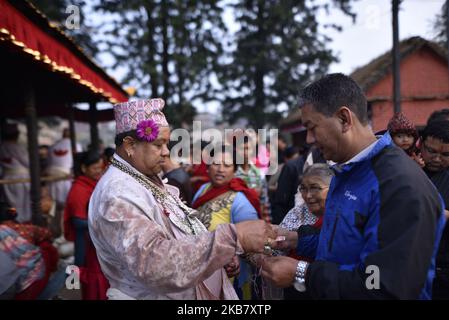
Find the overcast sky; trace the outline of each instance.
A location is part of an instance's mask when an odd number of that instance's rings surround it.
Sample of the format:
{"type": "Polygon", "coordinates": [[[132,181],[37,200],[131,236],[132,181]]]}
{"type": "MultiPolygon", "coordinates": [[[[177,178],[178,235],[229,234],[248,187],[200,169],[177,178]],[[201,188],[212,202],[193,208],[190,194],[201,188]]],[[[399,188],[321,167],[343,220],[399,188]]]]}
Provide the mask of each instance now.
{"type": "MultiPolygon", "coordinates": [[[[334,40],[329,44],[341,61],[331,65],[330,72],[341,72],[348,74],[392,48],[392,33],[391,0],[358,0],[353,5],[353,10],[357,15],[356,22],[336,9],[332,10],[328,15],[324,11],[319,14],[318,19],[321,24],[330,23],[337,23],[343,27],[343,31],[339,32],[334,30],[322,29],[322,32],[326,32],[334,40]]],[[[437,14],[440,13],[444,0],[402,0],[399,18],[399,32],[400,40],[413,36],[420,36],[431,40],[434,36],[433,23],[437,14]]],[[[225,21],[233,32],[236,27],[232,20],[232,13],[228,11],[225,15],[225,21]]],[[[214,103],[204,105],[199,111],[215,112],[218,106],[214,103]]],[[[109,73],[120,81],[123,76],[123,70],[117,70],[109,73]]],[[[104,56],[100,58],[100,64],[109,66],[110,62],[104,56]]]]}
{"type": "MultiPolygon", "coordinates": [[[[354,10],[357,14],[357,20],[355,24],[352,23],[351,19],[338,12],[333,13],[331,17],[327,17],[323,14],[319,16],[319,20],[323,22],[327,20],[335,21],[343,26],[343,32],[333,32],[329,35],[334,39],[330,46],[340,56],[340,62],[332,65],[330,72],[336,72],[351,73],[356,68],[362,66],[378,56],[391,49],[392,45],[392,27],[391,0],[360,0],[354,4],[354,10]]],[[[440,13],[444,0],[402,0],[399,16],[399,34],[400,40],[413,36],[420,36],[430,40],[434,37],[433,22],[437,14],[440,13]]]]}
{"type": "MultiPolygon", "coordinates": [[[[392,48],[392,25],[391,0],[358,0],[353,5],[353,11],[357,16],[355,23],[338,9],[331,10],[327,15],[324,10],[318,16],[319,24],[335,23],[344,27],[341,32],[322,28],[322,32],[326,32],[334,40],[329,45],[339,57],[340,61],[331,65],[329,72],[340,72],[349,74],[357,68],[369,62],[392,48]]],[[[399,34],[400,40],[413,36],[420,36],[430,40],[434,37],[433,23],[436,15],[440,13],[444,0],[402,0],[399,16],[399,34]]],[[[231,31],[235,30],[231,12],[226,12],[225,19],[231,31]]],[[[213,103],[205,105],[200,111],[215,112],[217,106],[213,103]]]]}

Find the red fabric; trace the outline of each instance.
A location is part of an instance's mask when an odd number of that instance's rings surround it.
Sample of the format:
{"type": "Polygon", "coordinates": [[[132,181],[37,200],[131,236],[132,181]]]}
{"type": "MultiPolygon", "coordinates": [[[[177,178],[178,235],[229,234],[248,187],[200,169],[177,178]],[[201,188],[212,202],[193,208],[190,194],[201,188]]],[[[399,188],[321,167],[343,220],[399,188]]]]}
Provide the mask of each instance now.
{"type": "MultiPolygon", "coordinates": [[[[64,229],[65,237],[71,241],[75,241],[75,229],[70,219],[74,217],[84,219],[88,219],[88,204],[92,193],[96,185],[96,181],[85,176],[79,176],[74,182],[68,195],[64,215],[64,229]]],[[[89,236],[86,236],[86,254],[84,267],[80,267],[80,280],[82,284],[82,294],[83,300],[107,300],[106,292],[109,287],[109,283],[103,274],[97,257],[95,248],[89,236]]]]}
{"type": "Polygon", "coordinates": [[[88,238],[86,242],[86,248],[85,267],[80,267],[80,280],[82,284],[82,296],[83,300],[107,300],[106,294],[107,290],[110,286],[108,281],[102,272],[97,256],[95,248],[90,238],[88,238]]]}
{"type": "MultiPolygon", "coordinates": [[[[51,34],[58,32],[55,30],[46,30],[41,26],[33,22],[26,16],[12,5],[6,1],[0,1],[0,28],[8,30],[10,34],[14,36],[16,41],[24,43],[26,47],[39,52],[43,55],[47,55],[49,59],[56,63],[57,65],[73,69],[73,72],[79,75],[81,79],[92,83],[96,88],[104,91],[103,96],[110,96],[120,102],[128,101],[127,95],[113,85],[111,80],[107,79],[104,74],[95,71],[93,63],[91,65],[85,60],[79,57],[74,53],[75,47],[72,48],[63,42],[57,37],[51,34]]],[[[37,18],[42,18],[36,13],[37,18]]],[[[70,78],[69,73],[66,77],[70,78]]],[[[41,61],[40,63],[47,65],[41,61]]]]}
{"type": "Polygon", "coordinates": [[[15,300],[35,300],[39,295],[45,288],[49,280],[50,276],[52,272],[56,271],[59,257],[57,250],[50,242],[45,241],[38,245],[40,246],[42,257],[44,261],[45,265],[45,272],[44,277],[36,281],[26,289],[19,293],[15,295],[15,300]]]}
{"type": "Polygon", "coordinates": [[[76,232],[74,226],[71,221],[72,218],[87,219],[87,215],[88,203],[91,195],[96,185],[96,181],[85,176],[79,176],[73,183],[68,195],[64,211],[64,232],[65,238],[69,241],[75,241],[76,232]]]}
{"type": "Polygon", "coordinates": [[[59,258],[59,255],[57,249],[50,243],[52,242],[45,241],[38,245],[40,246],[41,251],[42,255],[45,262],[46,270],[47,272],[52,273],[56,271],[59,258]]]}
{"type": "Polygon", "coordinates": [[[207,169],[207,165],[202,161],[200,165],[195,165],[193,166],[193,170],[192,177],[201,177],[201,179],[195,182],[193,182],[192,186],[193,190],[193,194],[197,192],[201,186],[210,180],[208,174],[207,169]]]}
{"type": "Polygon", "coordinates": [[[313,227],[320,229],[321,229],[323,221],[323,216],[320,216],[317,221],[313,224],[313,227]]]}
{"type": "Polygon", "coordinates": [[[261,208],[259,198],[257,192],[253,189],[248,188],[246,184],[242,179],[238,178],[233,178],[228,184],[220,187],[212,187],[206,192],[193,202],[192,207],[196,209],[204,204],[209,201],[229,191],[243,192],[246,197],[251,204],[256,210],[261,219],[261,208]]]}
{"type": "Polygon", "coordinates": [[[46,228],[37,226],[32,224],[20,223],[10,220],[3,222],[3,224],[6,225],[17,232],[21,236],[33,244],[38,245],[44,241],[51,241],[52,237],[51,231],[46,228]]]}

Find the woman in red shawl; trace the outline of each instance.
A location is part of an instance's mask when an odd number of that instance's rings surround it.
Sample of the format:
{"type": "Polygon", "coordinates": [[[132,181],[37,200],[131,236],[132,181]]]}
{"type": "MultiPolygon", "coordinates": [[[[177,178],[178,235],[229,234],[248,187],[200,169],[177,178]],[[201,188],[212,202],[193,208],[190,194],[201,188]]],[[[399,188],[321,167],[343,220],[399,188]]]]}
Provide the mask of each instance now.
{"type": "Polygon", "coordinates": [[[103,161],[100,155],[92,151],[77,154],[77,160],[75,166],[75,172],[76,178],[69,192],[66,203],[64,214],[64,233],[67,240],[75,242],[75,263],[80,269],[80,280],[82,284],[82,292],[84,300],[106,300],[106,291],[109,286],[107,280],[102,273],[96,254],[95,249],[89,237],[87,220],[88,216],[88,206],[91,195],[97,182],[101,176],[103,171],[103,161]]]}

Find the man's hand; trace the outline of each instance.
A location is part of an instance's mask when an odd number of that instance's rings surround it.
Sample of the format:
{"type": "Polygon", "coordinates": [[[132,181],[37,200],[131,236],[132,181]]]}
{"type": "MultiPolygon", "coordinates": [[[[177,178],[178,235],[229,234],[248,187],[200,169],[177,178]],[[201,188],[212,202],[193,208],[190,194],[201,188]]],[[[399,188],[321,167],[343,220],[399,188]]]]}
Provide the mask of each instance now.
{"type": "Polygon", "coordinates": [[[263,260],[262,267],[262,276],[266,279],[271,282],[276,286],[281,288],[285,288],[293,285],[295,279],[296,269],[299,260],[284,256],[277,256],[275,257],[268,257],[263,260]]]}
{"type": "Polygon", "coordinates": [[[278,238],[284,235],[285,239],[286,240],[281,240],[273,241],[270,246],[274,249],[278,250],[287,251],[292,250],[296,248],[298,239],[298,235],[296,231],[290,231],[286,229],[282,228],[277,225],[272,225],[272,228],[276,231],[278,238]]]}
{"type": "Polygon", "coordinates": [[[272,243],[273,240],[276,239],[276,233],[271,226],[271,225],[262,220],[253,220],[251,221],[246,221],[235,224],[236,229],[237,233],[238,239],[243,249],[247,253],[262,253],[266,244],[272,243]]]}
{"type": "Polygon", "coordinates": [[[240,272],[240,267],[239,258],[236,256],[234,256],[231,262],[226,265],[224,267],[228,277],[233,277],[239,274],[240,272]]]}

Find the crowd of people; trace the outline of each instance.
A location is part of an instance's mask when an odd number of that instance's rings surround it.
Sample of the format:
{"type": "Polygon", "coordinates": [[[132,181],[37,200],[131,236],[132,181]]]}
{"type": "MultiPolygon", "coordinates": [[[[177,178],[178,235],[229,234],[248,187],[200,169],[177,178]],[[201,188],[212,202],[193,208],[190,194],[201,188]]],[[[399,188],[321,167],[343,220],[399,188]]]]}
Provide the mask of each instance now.
{"type": "MultiPolygon", "coordinates": [[[[159,98],[126,102],[114,106],[116,125],[115,149],[108,148],[102,155],[96,149],[72,154],[68,131],[64,131],[62,140],[42,151],[41,167],[46,175],[74,175],[71,179],[50,182],[42,188],[41,208],[46,218],[47,226],[31,225],[30,188],[27,182],[4,184],[0,226],[0,297],[4,299],[53,299],[62,287],[66,276],[60,262],[62,251],[58,246],[63,240],[74,245],[72,263],[79,268],[83,299],[435,299],[449,299],[449,232],[446,222],[449,214],[449,108],[434,112],[420,131],[403,113],[396,113],[383,131],[374,133],[369,124],[366,98],[359,86],[350,78],[341,74],[330,74],[305,87],[300,93],[301,122],[307,130],[306,147],[289,145],[287,137],[279,136],[276,142],[278,171],[271,175],[267,174],[267,159],[274,161],[269,148],[234,135],[208,153],[207,142],[202,142],[201,164],[183,163],[171,157],[170,126],[163,112],[165,102],[159,98]]],[[[29,177],[27,152],[18,142],[18,126],[8,125],[3,128],[0,155],[4,179],[20,179],[29,177]]]]}
{"type": "Polygon", "coordinates": [[[18,142],[20,133],[17,124],[8,124],[2,128],[1,161],[4,181],[9,182],[2,185],[0,196],[0,225],[3,229],[0,249],[3,253],[2,260],[2,270],[0,282],[4,282],[1,299],[46,299],[55,298],[65,285],[67,266],[73,264],[79,267],[82,286],[82,297],[86,299],[104,299],[107,288],[107,281],[102,275],[93,246],[89,240],[87,228],[87,206],[92,192],[97,181],[107,167],[108,160],[111,156],[111,148],[106,148],[102,154],[92,151],[81,152],[81,146],[77,145],[77,152],[73,158],[68,128],[63,130],[62,138],[51,146],[41,145],[39,149],[39,159],[42,178],[46,177],[55,178],[41,182],[40,210],[43,216],[44,225],[39,226],[32,224],[28,159],[28,150],[18,142]],[[15,270],[12,274],[10,269],[5,267],[10,264],[15,266],[15,270]],[[22,181],[14,183],[14,179],[23,179],[22,181]]]}

